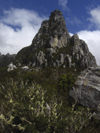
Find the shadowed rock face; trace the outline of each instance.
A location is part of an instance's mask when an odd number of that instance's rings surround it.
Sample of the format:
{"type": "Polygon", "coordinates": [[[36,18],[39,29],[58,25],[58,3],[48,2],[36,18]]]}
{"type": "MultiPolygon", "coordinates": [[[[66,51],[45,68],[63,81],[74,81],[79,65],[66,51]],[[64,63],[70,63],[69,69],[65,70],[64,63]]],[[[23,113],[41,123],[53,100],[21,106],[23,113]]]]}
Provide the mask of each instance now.
{"type": "Polygon", "coordinates": [[[15,58],[16,55],[14,53],[13,55],[7,54],[6,55],[0,54],[0,67],[4,67],[8,66],[11,62],[14,62],[15,58]]]}
{"type": "Polygon", "coordinates": [[[49,18],[49,20],[46,20],[42,22],[41,27],[36,35],[33,40],[31,46],[24,48],[20,51],[18,53],[16,57],[16,61],[17,63],[21,63],[23,65],[27,65],[35,67],[58,67],[72,67],[76,69],[83,69],[87,68],[91,66],[96,66],[96,62],[94,57],[89,51],[86,43],[83,41],[79,39],[78,35],[74,34],[71,38],[66,27],[65,21],[63,16],[61,12],[58,10],[54,10],[56,11],[52,12],[49,18]]]}
{"type": "Polygon", "coordinates": [[[76,82],[74,87],[73,88],[70,92],[70,96],[74,98],[77,102],[85,106],[92,108],[96,110],[96,109],[99,110],[100,113],[100,67],[98,67],[92,68],[94,67],[90,68],[86,70],[84,70],[78,78],[76,82]]]}

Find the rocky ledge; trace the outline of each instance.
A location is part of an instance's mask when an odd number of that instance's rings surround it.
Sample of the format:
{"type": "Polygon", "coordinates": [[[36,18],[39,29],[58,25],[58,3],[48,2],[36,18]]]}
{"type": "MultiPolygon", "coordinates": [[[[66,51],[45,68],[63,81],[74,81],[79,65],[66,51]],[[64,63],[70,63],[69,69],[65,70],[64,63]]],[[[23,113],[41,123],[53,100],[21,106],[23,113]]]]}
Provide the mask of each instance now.
{"type": "Polygon", "coordinates": [[[84,106],[89,107],[95,110],[100,111],[100,67],[96,67],[94,68],[92,67],[88,69],[83,71],[78,78],[76,82],[74,87],[73,88],[70,92],[70,96],[74,98],[76,101],[77,102],[80,104],[84,106]]]}

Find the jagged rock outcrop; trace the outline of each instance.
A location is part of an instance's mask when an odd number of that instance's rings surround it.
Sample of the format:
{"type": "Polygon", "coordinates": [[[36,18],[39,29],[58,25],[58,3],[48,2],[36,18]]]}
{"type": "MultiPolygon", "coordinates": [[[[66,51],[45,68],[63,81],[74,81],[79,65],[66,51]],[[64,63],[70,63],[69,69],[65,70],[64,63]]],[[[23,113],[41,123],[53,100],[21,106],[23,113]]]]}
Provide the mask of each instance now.
{"type": "Polygon", "coordinates": [[[6,67],[12,62],[14,62],[15,58],[16,55],[14,54],[12,55],[8,53],[9,54],[4,55],[0,53],[0,67],[5,67],[6,65],[6,67]]]}
{"type": "Polygon", "coordinates": [[[70,96],[74,98],[76,101],[84,106],[86,106],[96,110],[100,112],[100,67],[92,67],[90,68],[85,70],[81,73],[76,82],[74,87],[73,88],[70,92],[70,96]]]}
{"type": "Polygon", "coordinates": [[[18,65],[20,63],[23,65],[27,65],[35,67],[63,67],[63,68],[67,67],[79,68],[84,69],[91,66],[96,66],[96,62],[94,56],[90,53],[86,43],[83,41],[79,39],[78,35],[76,35],[76,34],[71,37],[68,32],[63,15],[62,14],[59,10],[54,10],[56,11],[52,12],[48,20],[43,21],[43,22],[39,31],[34,38],[32,42],[31,46],[24,48],[20,51],[18,53],[16,57],[16,61],[18,65]]]}

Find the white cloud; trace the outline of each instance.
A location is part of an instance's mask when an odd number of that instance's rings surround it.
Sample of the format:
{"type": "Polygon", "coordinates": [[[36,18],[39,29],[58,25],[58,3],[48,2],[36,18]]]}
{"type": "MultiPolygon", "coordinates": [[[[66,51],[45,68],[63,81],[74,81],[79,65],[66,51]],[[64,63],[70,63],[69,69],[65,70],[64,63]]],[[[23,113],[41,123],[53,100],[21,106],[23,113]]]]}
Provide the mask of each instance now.
{"type": "Polygon", "coordinates": [[[96,8],[91,10],[90,13],[91,17],[89,19],[92,25],[92,26],[96,28],[96,30],[92,31],[87,30],[79,31],[78,34],[81,39],[85,40],[88,45],[88,46],[90,50],[96,58],[98,66],[99,64],[100,66],[100,7],[98,7],[96,8]]]}
{"type": "Polygon", "coordinates": [[[4,11],[4,15],[0,20],[0,52],[3,53],[15,53],[17,52],[22,48],[28,45],[30,45],[33,38],[37,32],[40,26],[42,21],[47,18],[45,18],[43,15],[42,17],[38,15],[38,13],[24,9],[15,9],[15,8],[7,11],[4,11]]]}
{"type": "Polygon", "coordinates": [[[100,65],[100,31],[99,30],[97,31],[82,31],[78,32],[79,37],[84,40],[85,40],[88,45],[89,49],[93,54],[96,58],[98,65],[100,65]]]}
{"type": "Polygon", "coordinates": [[[58,4],[64,9],[66,9],[68,2],[68,0],[58,0],[58,4]]]}
{"type": "Polygon", "coordinates": [[[96,25],[96,27],[100,29],[100,7],[98,7],[90,11],[91,18],[89,19],[92,23],[96,25]]]}

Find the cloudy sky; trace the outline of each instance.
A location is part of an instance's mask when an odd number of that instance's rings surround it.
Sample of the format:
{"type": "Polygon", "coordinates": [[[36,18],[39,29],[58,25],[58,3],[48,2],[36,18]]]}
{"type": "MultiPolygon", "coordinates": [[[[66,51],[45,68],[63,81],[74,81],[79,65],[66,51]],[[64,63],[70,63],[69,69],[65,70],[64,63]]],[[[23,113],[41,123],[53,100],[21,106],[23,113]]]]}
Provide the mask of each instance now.
{"type": "Polygon", "coordinates": [[[78,34],[80,38],[85,40],[90,50],[95,56],[99,65],[100,65],[100,14],[100,0],[0,0],[0,52],[4,54],[9,53],[16,53],[22,48],[28,45],[30,45],[32,40],[36,33],[37,33],[42,21],[50,16],[50,12],[56,9],[58,9],[62,11],[65,18],[66,23],[68,31],[73,34],[76,33],[78,34]]]}

